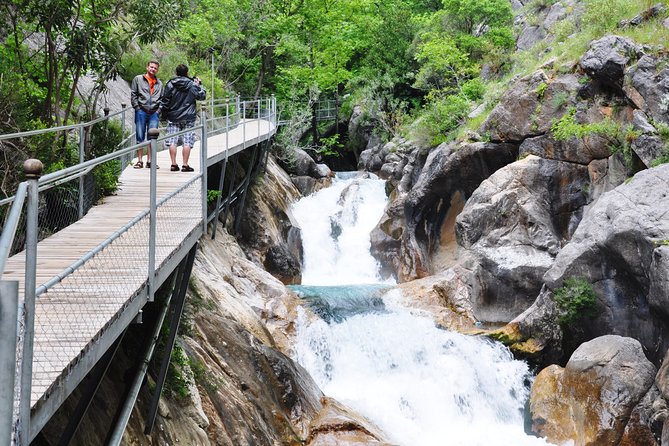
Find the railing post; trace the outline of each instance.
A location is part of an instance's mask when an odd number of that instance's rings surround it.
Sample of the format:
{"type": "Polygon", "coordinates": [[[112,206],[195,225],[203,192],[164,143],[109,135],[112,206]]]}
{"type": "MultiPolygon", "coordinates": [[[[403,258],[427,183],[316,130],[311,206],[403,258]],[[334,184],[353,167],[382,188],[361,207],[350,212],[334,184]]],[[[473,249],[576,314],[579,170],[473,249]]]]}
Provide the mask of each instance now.
{"type": "Polygon", "coordinates": [[[159,130],[154,128],[148,129],[148,137],[150,144],[151,162],[150,179],[150,213],[149,236],[148,269],[148,299],[151,303],[154,299],[155,291],[154,287],[155,275],[155,263],[157,215],[157,206],[156,208],[157,197],[157,139],[159,135],[159,130]]]}
{"type": "Polygon", "coordinates": [[[274,124],[275,128],[277,123],[276,110],[276,96],[273,94],[272,93],[271,99],[272,103],[271,107],[271,111],[272,117],[270,121],[274,124]]]}
{"type": "Polygon", "coordinates": [[[241,121],[242,117],[241,113],[240,96],[241,95],[237,94],[236,99],[236,105],[235,103],[236,108],[236,112],[238,117],[238,123],[241,121]]]}
{"type": "Polygon", "coordinates": [[[260,130],[261,110],[261,99],[257,99],[257,110],[258,108],[257,117],[257,139],[256,143],[259,144],[260,142],[260,130]]]}
{"type": "Polygon", "coordinates": [[[26,237],[24,293],[24,303],[23,314],[24,322],[23,345],[21,360],[20,395],[19,412],[19,424],[18,445],[28,445],[30,438],[30,421],[33,355],[36,284],[36,267],[38,228],[38,205],[39,197],[38,182],[43,170],[41,161],[34,159],[29,159],[24,162],[24,169],[28,185],[26,220],[26,237]]]}
{"type": "Polygon", "coordinates": [[[207,132],[207,128],[206,111],[202,110],[202,114],[201,118],[202,124],[201,153],[201,177],[202,187],[201,191],[203,223],[203,234],[207,234],[207,225],[208,215],[207,210],[208,206],[207,199],[207,186],[208,157],[207,154],[207,141],[208,137],[207,132]]]}
{"type": "MultiPolygon", "coordinates": [[[[84,212],[84,176],[80,176],[79,179],[79,207],[78,211],[79,219],[83,218],[84,212]]],[[[85,141],[85,130],[84,126],[81,126],[79,134],[79,163],[84,163],[85,141]]]]}
{"type": "MultiPolygon", "coordinates": [[[[126,109],[127,105],[124,101],[121,105],[122,109],[121,116],[121,138],[122,148],[125,148],[122,141],[125,141],[126,109]]],[[[119,175],[123,173],[124,168],[127,163],[125,159],[127,155],[123,155],[120,159],[120,170],[119,175]]]]}
{"type": "Polygon", "coordinates": [[[15,377],[17,340],[18,294],[18,281],[0,281],[0,444],[11,445],[14,428],[15,377]]]}
{"type": "MultiPolygon", "coordinates": [[[[215,81],[214,58],[214,51],[215,51],[213,47],[210,47],[208,50],[211,55],[211,116],[212,120],[213,120],[215,116],[214,107],[214,87],[215,81]]],[[[212,126],[213,128],[213,124],[212,122],[212,126]]]]}
{"type": "Polygon", "coordinates": [[[243,135],[243,149],[241,150],[245,150],[246,146],[246,101],[242,101],[243,120],[242,125],[243,127],[243,131],[242,129],[243,135]]]}

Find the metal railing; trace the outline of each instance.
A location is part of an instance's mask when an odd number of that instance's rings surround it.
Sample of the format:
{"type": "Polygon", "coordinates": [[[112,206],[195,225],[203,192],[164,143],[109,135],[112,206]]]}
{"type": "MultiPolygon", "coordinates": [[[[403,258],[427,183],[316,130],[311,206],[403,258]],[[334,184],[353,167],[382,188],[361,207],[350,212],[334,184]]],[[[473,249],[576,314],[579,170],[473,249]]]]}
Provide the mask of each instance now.
{"type": "MultiPolygon", "coordinates": [[[[22,248],[25,252],[25,272],[22,302],[17,282],[0,282],[0,309],[18,307],[18,333],[0,338],[0,371],[8,361],[16,363],[16,377],[0,377],[0,444],[28,444],[37,433],[30,424],[31,406],[44,395],[34,392],[32,386],[36,376],[51,379],[39,358],[47,358],[51,368],[55,362],[65,371],[83,354],[85,345],[69,343],[50,345],[39,340],[70,329],[68,318],[75,314],[80,319],[77,328],[86,339],[96,339],[140,289],[147,288],[147,301],[152,300],[157,287],[157,270],[169,259],[172,249],[188,237],[205,233],[207,224],[207,175],[209,139],[225,132],[225,137],[218,137],[216,150],[225,152],[222,161],[228,164],[229,132],[241,126],[245,149],[247,139],[260,138],[261,121],[267,121],[269,127],[276,128],[276,102],[274,97],[247,101],[237,97],[203,105],[199,122],[193,127],[169,137],[194,131],[200,140],[200,171],[179,188],[158,198],[156,162],[150,168],[149,205],[78,259],[43,283],[37,283],[37,244],[41,240],[84,217],[88,210],[82,202],[87,174],[102,167],[115,170],[116,181],[137,150],[148,143],[128,145],[129,139],[122,124],[122,138],[115,151],[84,161],[85,143],[80,143],[79,163],[42,176],[42,163],[36,160],[28,160],[24,165],[27,180],[19,184],[15,196],[0,201],[0,208],[4,206],[5,221],[0,236],[0,280],[11,255],[22,248]],[[66,205],[68,217],[54,223],[52,212],[56,205],[66,205]],[[84,292],[95,297],[95,303],[86,308],[76,297],[84,292]],[[257,120],[257,135],[247,135],[247,123],[257,120]],[[61,191],[78,192],[76,200],[61,191]],[[124,281],[111,280],[115,277],[124,277],[124,281]]],[[[86,123],[0,136],[0,142],[13,138],[23,138],[51,132],[79,136],[78,142],[85,141],[86,128],[118,116],[125,122],[125,108],[115,114],[86,123]]],[[[158,147],[168,136],[158,137],[158,130],[151,129],[149,142],[152,160],[157,160],[158,147]]],[[[8,317],[0,310],[0,317],[8,317]]]]}

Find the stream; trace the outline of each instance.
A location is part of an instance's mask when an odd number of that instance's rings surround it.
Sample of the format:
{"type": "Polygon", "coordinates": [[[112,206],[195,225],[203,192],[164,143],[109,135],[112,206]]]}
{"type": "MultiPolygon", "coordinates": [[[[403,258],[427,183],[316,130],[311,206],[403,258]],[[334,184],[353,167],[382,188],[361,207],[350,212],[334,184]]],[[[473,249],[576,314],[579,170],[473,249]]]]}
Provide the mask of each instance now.
{"type": "Polygon", "coordinates": [[[411,446],[546,445],[546,441],[525,434],[523,426],[525,405],[533,377],[526,363],[514,359],[506,347],[489,339],[464,335],[437,328],[430,318],[416,315],[400,304],[399,290],[393,288],[394,282],[380,279],[378,262],[370,255],[369,234],[379,221],[386,204],[384,182],[367,174],[347,173],[338,175],[332,186],[302,199],[293,205],[292,211],[302,230],[304,257],[302,285],[292,287],[321,319],[311,321],[302,313],[297,322],[296,360],[308,370],[325,394],[356,410],[378,426],[393,444],[411,446]]]}

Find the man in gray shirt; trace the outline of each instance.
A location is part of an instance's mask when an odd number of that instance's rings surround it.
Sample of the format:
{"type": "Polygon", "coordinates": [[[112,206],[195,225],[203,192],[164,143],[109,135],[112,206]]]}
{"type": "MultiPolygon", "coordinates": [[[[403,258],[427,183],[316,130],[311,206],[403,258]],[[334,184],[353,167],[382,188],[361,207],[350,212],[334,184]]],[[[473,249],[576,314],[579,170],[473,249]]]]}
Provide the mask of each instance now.
{"type": "MultiPolygon", "coordinates": [[[[163,85],[156,75],[159,68],[159,63],[153,60],[148,62],[146,69],[146,73],[138,75],[134,78],[131,84],[131,104],[135,111],[136,143],[140,143],[144,141],[149,128],[158,128],[159,124],[159,111],[163,89],[163,85]]],[[[143,150],[141,147],[138,151],[138,160],[134,167],[139,168],[143,168],[143,150]]],[[[151,163],[151,157],[150,150],[147,145],[147,159],[146,168],[150,167],[151,163]]]]}

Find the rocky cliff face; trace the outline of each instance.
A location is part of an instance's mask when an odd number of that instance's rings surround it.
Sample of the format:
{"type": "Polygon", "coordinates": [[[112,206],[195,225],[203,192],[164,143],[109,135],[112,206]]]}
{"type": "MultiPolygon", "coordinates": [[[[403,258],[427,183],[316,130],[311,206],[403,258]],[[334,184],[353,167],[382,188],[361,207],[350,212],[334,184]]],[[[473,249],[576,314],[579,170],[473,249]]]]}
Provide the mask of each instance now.
{"type": "MultiPolygon", "coordinates": [[[[516,354],[543,366],[555,363],[540,374],[534,389],[531,411],[535,431],[557,442],[569,440],[585,445],[657,445],[669,438],[665,395],[657,389],[664,385],[666,364],[655,374],[669,347],[667,302],[669,267],[666,260],[669,235],[669,165],[655,166],[656,160],[667,155],[667,99],[669,95],[669,72],[665,53],[618,36],[608,36],[593,42],[575,66],[557,66],[551,61],[531,75],[514,80],[476,134],[469,135],[470,140],[450,143],[431,149],[388,150],[377,144],[360,155],[362,166],[388,178],[391,203],[372,237],[373,250],[390,272],[405,282],[427,276],[446,278],[447,287],[431,285],[443,305],[485,323],[509,323],[490,335],[507,343],[516,354]],[[574,301],[558,302],[556,296],[572,279],[583,278],[595,294],[593,314],[583,311],[575,322],[567,323],[565,317],[574,301]],[[562,132],[568,122],[572,131],[562,132]]],[[[526,30],[524,46],[543,30],[526,30]]],[[[568,2],[557,2],[548,14],[558,14],[568,2]]],[[[395,140],[389,147],[411,147],[411,143],[395,140]]]]}

